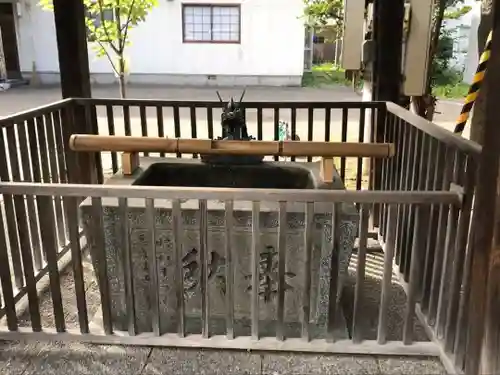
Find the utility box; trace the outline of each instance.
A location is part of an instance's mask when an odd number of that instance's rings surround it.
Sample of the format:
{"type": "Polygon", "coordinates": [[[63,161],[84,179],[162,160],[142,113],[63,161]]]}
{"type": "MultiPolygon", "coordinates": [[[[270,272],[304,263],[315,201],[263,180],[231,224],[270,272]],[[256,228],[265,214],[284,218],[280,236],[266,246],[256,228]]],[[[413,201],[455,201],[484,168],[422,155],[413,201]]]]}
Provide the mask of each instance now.
{"type": "Polygon", "coordinates": [[[405,52],[403,66],[403,74],[404,78],[403,89],[405,95],[410,96],[417,96],[421,95],[425,92],[427,80],[427,74],[429,66],[429,49],[431,36],[432,16],[433,12],[434,0],[409,0],[409,13],[407,10],[408,24],[408,29],[405,47],[405,52]]]}
{"type": "Polygon", "coordinates": [[[362,51],[362,46],[364,38],[364,24],[365,4],[365,0],[344,0],[344,28],[342,48],[341,63],[342,68],[349,70],[357,70],[361,69],[362,51]]]}

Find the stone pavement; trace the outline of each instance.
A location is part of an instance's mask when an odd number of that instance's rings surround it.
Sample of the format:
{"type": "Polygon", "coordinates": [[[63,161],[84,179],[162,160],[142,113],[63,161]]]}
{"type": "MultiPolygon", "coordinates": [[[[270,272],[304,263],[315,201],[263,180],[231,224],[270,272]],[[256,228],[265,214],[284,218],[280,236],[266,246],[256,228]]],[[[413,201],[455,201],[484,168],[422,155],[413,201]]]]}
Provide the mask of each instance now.
{"type": "Polygon", "coordinates": [[[273,354],[269,353],[227,352],[204,350],[187,350],[88,345],[75,343],[66,345],[60,343],[24,345],[17,342],[0,345],[0,370],[2,375],[65,375],[69,374],[80,375],[246,375],[382,375],[390,374],[407,375],[413,374],[438,375],[447,374],[437,360],[428,358],[418,359],[408,359],[399,357],[379,358],[368,356],[334,356],[273,354]]]}
{"type": "MultiPolygon", "coordinates": [[[[278,101],[282,100],[297,101],[358,101],[362,98],[350,88],[340,86],[331,88],[271,87],[248,87],[244,100],[251,101],[278,101]]],[[[169,100],[217,100],[215,90],[219,90],[224,99],[231,95],[239,98],[243,88],[193,87],[130,85],[128,89],[128,98],[162,99],[169,100]]],[[[53,102],[62,99],[59,86],[44,86],[36,88],[27,86],[13,89],[0,93],[0,118],[4,116],[53,102]]],[[[456,101],[439,100],[436,109],[435,122],[450,130],[454,128],[455,121],[460,112],[461,103],[456,101]]],[[[94,86],[92,93],[93,97],[100,98],[115,98],[119,96],[119,92],[117,86],[94,86]]],[[[340,117],[336,118],[333,112],[331,121],[340,121],[340,117]]]]}

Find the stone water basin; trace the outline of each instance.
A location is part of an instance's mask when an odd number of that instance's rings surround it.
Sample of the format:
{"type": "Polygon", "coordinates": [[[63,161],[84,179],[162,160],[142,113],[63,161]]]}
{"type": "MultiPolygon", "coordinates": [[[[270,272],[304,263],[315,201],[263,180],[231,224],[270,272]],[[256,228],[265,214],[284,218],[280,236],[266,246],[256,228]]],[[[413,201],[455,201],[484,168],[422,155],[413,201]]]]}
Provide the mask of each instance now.
{"type": "MultiPolygon", "coordinates": [[[[118,173],[107,180],[104,184],[117,185],[222,187],[264,189],[344,189],[343,183],[337,173],[329,185],[319,180],[319,163],[277,162],[265,162],[259,165],[217,166],[204,164],[195,159],[185,159],[142,157],[139,168],[131,177],[118,173]]],[[[323,327],[326,319],[329,294],[330,260],[332,248],[340,258],[338,298],[339,297],[357,232],[358,213],[354,205],[343,204],[339,213],[340,227],[336,241],[331,239],[332,209],[329,204],[315,204],[310,302],[312,327],[323,327]]],[[[233,242],[235,334],[250,335],[252,222],[251,202],[240,201],[234,202],[233,221],[233,242]]],[[[304,234],[305,224],[304,203],[289,202],[287,206],[285,319],[288,338],[300,335],[300,317],[304,268],[304,234]]],[[[278,203],[265,201],[261,203],[260,222],[261,267],[260,312],[259,325],[262,335],[273,335],[277,309],[277,275],[278,203]]],[[[159,279],[160,311],[163,331],[176,332],[175,258],[173,245],[172,208],[170,200],[155,200],[156,215],[155,238],[159,279]]],[[[141,332],[152,332],[152,319],[150,314],[148,249],[151,241],[145,218],[145,202],[141,199],[129,199],[129,221],[137,329],[141,332]]],[[[212,334],[223,334],[225,329],[225,233],[224,202],[208,201],[208,229],[210,330],[212,334]]],[[[199,217],[198,200],[182,201],[184,296],[185,300],[186,326],[188,333],[201,333],[201,320],[200,266],[197,256],[199,248],[199,217]]],[[[112,319],[115,329],[127,330],[121,238],[120,233],[121,227],[117,198],[103,198],[103,217],[108,277],[112,302],[112,319]]],[[[94,219],[91,208],[91,202],[89,198],[80,205],[84,228],[91,237],[94,219]]],[[[345,336],[345,327],[339,327],[339,335],[345,336]]],[[[95,255],[98,249],[91,246],[91,254],[95,255]]]]}

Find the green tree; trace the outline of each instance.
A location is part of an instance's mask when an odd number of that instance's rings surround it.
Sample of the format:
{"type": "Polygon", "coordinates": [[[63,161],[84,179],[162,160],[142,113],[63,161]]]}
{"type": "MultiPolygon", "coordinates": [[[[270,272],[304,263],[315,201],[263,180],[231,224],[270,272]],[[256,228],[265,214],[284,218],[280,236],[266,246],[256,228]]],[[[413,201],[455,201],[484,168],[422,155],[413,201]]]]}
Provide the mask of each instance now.
{"type": "MultiPolygon", "coordinates": [[[[111,65],[113,71],[118,78],[120,89],[120,94],[122,98],[126,98],[126,76],[128,72],[128,64],[125,57],[126,48],[130,45],[130,31],[144,21],[151,10],[158,4],[158,0],[83,0],[87,11],[86,17],[87,37],[98,57],[106,57],[111,65]]],[[[41,7],[46,10],[53,10],[52,0],[40,0],[41,7]]]]}
{"type": "Polygon", "coordinates": [[[327,26],[335,26],[338,32],[342,31],[343,25],[343,0],[304,0],[304,15],[308,24],[316,29],[320,29],[327,26]]]}

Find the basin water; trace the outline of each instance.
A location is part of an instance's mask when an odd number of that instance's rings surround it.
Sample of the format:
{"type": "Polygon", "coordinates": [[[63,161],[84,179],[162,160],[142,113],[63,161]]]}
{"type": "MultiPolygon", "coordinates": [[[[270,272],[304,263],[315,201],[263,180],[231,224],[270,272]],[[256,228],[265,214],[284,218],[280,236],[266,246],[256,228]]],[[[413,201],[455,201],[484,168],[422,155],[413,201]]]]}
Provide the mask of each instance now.
{"type": "MultiPolygon", "coordinates": [[[[331,183],[325,184],[319,180],[319,163],[265,162],[255,165],[209,165],[194,159],[159,158],[145,157],[140,160],[141,167],[130,177],[117,173],[104,183],[117,185],[221,187],[262,189],[344,189],[343,183],[337,173],[331,183]]],[[[317,333],[313,330],[311,334],[319,336],[327,316],[331,251],[336,251],[340,260],[338,298],[340,293],[357,232],[358,213],[354,205],[343,204],[338,214],[339,229],[334,240],[331,235],[332,205],[315,203],[310,303],[312,327],[318,327],[317,333]]],[[[232,239],[233,249],[235,334],[250,335],[251,301],[252,202],[234,202],[232,239]]],[[[300,308],[303,295],[305,207],[303,203],[288,202],[287,206],[286,227],[286,267],[285,316],[287,337],[300,336],[300,308]]],[[[177,305],[175,284],[176,262],[173,244],[172,205],[170,200],[155,200],[155,243],[157,259],[162,330],[176,332],[177,305]]],[[[259,312],[261,335],[273,335],[277,309],[277,275],[278,203],[263,201],[260,207],[260,238],[261,282],[259,312]]],[[[141,199],[129,199],[129,220],[133,283],[136,312],[136,326],[140,332],[152,332],[148,252],[152,240],[145,221],[145,202],[141,199]]],[[[225,328],[225,292],[226,288],[225,259],[225,218],[224,203],[219,201],[207,201],[209,280],[208,289],[211,333],[223,335],[225,328]]],[[[197,200],[187,200],[181,203],[183,236],[182,240],[184,292],[187,332],[197,333],[201,331],[201,307],[199,249],[199,204],[197,200]]],[[[102,201],[107,268],[112,304],[112,320],[116,329],[127,330],[121,230],[121,220],[118,209],[118,199],[105,197],[102,201]]],[[[94,219],[89,198],[81,204],[81,209],[84,226],[91,237],[94,219]]],[[[346,336],[345,326],[339,323],[338,336],[346,336]]],[[[91,246],[95,266],[97,248],[91,246]]]]}

